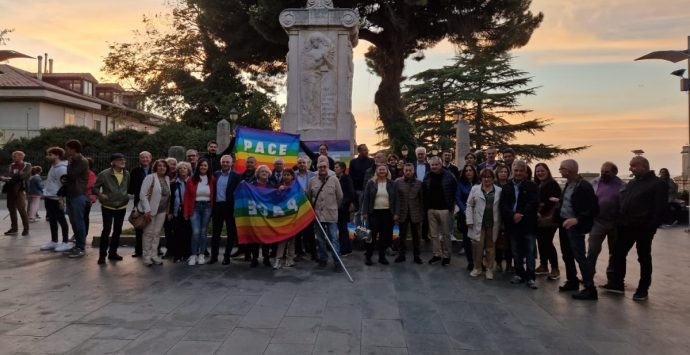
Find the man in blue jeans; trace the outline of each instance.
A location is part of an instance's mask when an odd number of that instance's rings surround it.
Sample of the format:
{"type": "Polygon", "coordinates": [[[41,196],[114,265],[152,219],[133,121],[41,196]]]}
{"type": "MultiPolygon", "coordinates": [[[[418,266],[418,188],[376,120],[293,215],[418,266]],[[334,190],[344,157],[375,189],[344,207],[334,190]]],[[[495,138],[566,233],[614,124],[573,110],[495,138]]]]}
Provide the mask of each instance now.
{"type": "Polygon", "coordinates": [[[342,202],[343,198],[343,193],[337,176],[329,176],[329,166],[327,161],[323,160],[317,164],[317,175],[309,181],[307,192],[309,198],[320,222],[327,235],[324,235],[322,228],[318,224],[318,220],[314,226],[318,237],[319,247],[319,267],[326,267],[328,258],[327,251],[329,249],[328,240],[333,247],[332,250],[335,272],[342,272],[342,267],[338,261],[339,247],[337,221],[338,223],[338,208],[342,202]]]}
{"type": "Polygon", "coordinates": [[[593,272],[586,258],[585,236],[592,228],[595,218],[598,214],[598,201],[592,185],[581,177],[578,173],[578,165],[575,160],[567,159],[560,164],[559,172],[567,181],[562,193],[561,202],[555,214],[559,221],[559,233],[562,256],[566,269],[567,280],[565,284],[559,287],[559,292],[579,291],[579,282],[577,278],[576,261],[581,273],[584,285],[584,289],[572,295],[573,299],[584,300],[598,300],[598,294],[593,282],[593,272]]]}
{"type": "Polygon", "coordinates": [[[510,237],[512,252],[515,258],[515,276],[511,279],[511,283],[518,284],[526,281],[529,288],[537,289],[535,269],[535,257],[538,201],[538,189],[536,184],[527,178],[527,166],[524,161],[516,160],[512,166],[513,177],[502,190],[500,200],[500,209],[507,233],[510,237]]]}
{"type": "Polygon", "coordinates": [[[70,258],[79,258],[84,256],[86,240],[86,228],[84,216],[86,204],[89,198],[86,194],[88,178],[89,165],[87,160],[81,155],[82,145],[78,140],[68,140],[65,145],[65,153],[69,157],[66,178],[64,186],[70,223],[74,232],[75,238],[75,247],[70,250],[68,256],[70,258]]]}

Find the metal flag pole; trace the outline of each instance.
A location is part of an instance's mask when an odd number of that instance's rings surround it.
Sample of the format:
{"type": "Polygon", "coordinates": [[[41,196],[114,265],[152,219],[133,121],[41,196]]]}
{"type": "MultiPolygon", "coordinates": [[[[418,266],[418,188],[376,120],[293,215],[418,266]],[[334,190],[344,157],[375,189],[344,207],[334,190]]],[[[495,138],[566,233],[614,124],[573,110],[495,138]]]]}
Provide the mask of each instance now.
{"type": "MultiPolygon", "coordinates": [[[[316,212],[314,209],[316,223],[318,224],[325,238],[324,239],[326,240],[330,247],[333,254],[337,259],[340,264],[340,266],[345,272],[350,281],[351,282],[355,282],[354,281],[349,272],[343,263],[339,255],[335,251],[335,247],[334,249],[333,245],[328,237],[328,235],[325,230],[317,215],[316,216],[316,212]]],[[[311,206],[311,201],[309,201],[309,202],[311,206]]],[[[313,204],[311,207],[312,207],[313,210],[313,204]]]]}

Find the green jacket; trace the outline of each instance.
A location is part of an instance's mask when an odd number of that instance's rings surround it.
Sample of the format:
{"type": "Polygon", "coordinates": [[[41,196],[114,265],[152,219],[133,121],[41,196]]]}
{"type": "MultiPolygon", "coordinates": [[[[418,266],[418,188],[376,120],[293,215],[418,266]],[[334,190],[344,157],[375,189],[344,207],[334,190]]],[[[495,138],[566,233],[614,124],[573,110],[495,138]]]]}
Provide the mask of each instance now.
{"type": "Polygon", "coordinates": [[[93,193],[97,195],[99,201],[104,207],[108,207],[114,209],[119,209],[128,204],[129,198],[127,190],[129,182],[129,173],[127,170],[123,170],[123,179],[119,185],[112,168],[106,168],[97,175],[96,181],[92,189],[93,193]]]}

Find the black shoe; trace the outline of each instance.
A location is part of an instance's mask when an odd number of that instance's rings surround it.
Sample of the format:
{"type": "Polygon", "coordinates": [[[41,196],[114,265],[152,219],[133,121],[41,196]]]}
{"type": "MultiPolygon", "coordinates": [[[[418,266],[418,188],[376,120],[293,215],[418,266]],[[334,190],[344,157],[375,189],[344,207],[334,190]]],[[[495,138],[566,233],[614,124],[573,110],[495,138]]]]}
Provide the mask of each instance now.
{"type": "Polygon", "coordinates": [[[250,267],[252,268],[256,268],[258,265],[258,260],[251,260],[250,267]]]}
{"type": "Polygon", "coordinates": [[[435,256],[431,258],[428,262],[428,263],[432,265],[442,260],[442,258],[437,256],[435,256]]]}
{"type": "Polygon", "coordinates": [[[365,263],[365,265],[369,266],[373,265],[373,263],[371,259],[372,258],[366,258],[365,263]]]}
{"type": "Polygon", "coordinates": [[[72,251],[67,255],[69,259],[70,258],[80,258],[84,256],[85,255],[84,251],[79,248],[76,247],[72,249],[72,251]]]}
{"type": "Polygon", "coordinates": [[[123,260],[123,257],[117,254],[110,254],[108,257],[109,260],[114,261],[119,261],[123,260]]]}
{"type": "Polygon", "coordinates": [[[318,262],[318,267],[321,268],[325,268],[327,265],[327,261],[323,260],[318,262]]]}
{"type": "Polygon", "coordinates": [[[350,252],[341,252],[340,256],[342,257],[346,257],[352,254],[352,251],[348,251],[350,252]]]}
{"type": "Polygon", "coordinates": [[[7,231],[3,234],[5,235],[12,236],[16,236],[18,233],[19,232],[15,229],[11,229],[7,231]]]}
{"type": "Polygon", "coordinates": [[[269,258],[265,257],[264,259],[263,257],[263,265],[270,267],[272,266],[269,258]]]}
{"type": "Polygon", "coordinates": [[[205,264],[214,264],[218,262],[218,258],[216,257],[211,257],[209,261],[205,264]]]}
{"type": "Polygon", "coordinates": [[[633,296],[633,300],[636,301],[644,301],[648,299],[648,292],[649,291],[637,289],[633,296]]]}
{"type": "Polygon", "coordinates": [[[598,294],[596,288],[593,286],[583,289],[578,293],[573,294],[570,296],[574,299],[579,300],[597,300],[598,298],[598,294]]]}
{"type": "Polygon", "coordinates": [[[387,260],[384,255],[384,257],[379,257],[378,263],[379,262],[381,264],[385,265],[389,265],[389,264],[388,260],[387,260]]]}
{"type": "Polygon", "coordinates": [[[474,265],[473,263],[469,263],[467,266],[467,271],[472,271],[474,269],[474,265]]]}
{"type": "Polygon", "coordinates": [[[407,261],[406,260],[406,259],[405,255],[401,254],[399,255],[398,255],[394,261],[395,263],[399,263],[407,261]]]}
{"type": "Polygon", "coordinates": [[[224,257],[221,263],[222,265],[226,265],[230,264],[230,260],[229,257],[225,256],[227,257],[224,257]]]}
{"type": "Polygon", "coordinates": [[[559,292],[563,292],[578,291],[579,289],[579,284],[580,283],[576,282],[567,281],[566,283],[561,286],[558,287],[559,291],[559,292]]]}
{"type": "Polygon", "coordinates": [[[97,262],[98,265],[104,265],[105,263],[105,256],[100,256],[97,262]]]}
{"type": "Polygon", "coordinates": [[[423,262],[421,258],[417,256],[415,257],[414,258],[414,263],[419,264],[423,264],[423,262]]]}
{"type": "Polygon", "coordinates": [[[442,262],[442,266],[446,266],[450,264],[450,258],[443,258],[442,262]]]}
{"type": "Polygon", "coordinates": [[[132,257],[135,258],[141,257],[143,255],[140,253],[136,253],[136,251],[133,255],[132,253],[132,257]]]}
{"type": "Polygon", "coordinates": [[[343,271],[343,269],[341,265],[336,263],[334,267],[334,272],[338,273],[342,273],[343,271]]]}
{"type": "Polygon", "coordinates": [[[21,235],[23,236],[27,236],[29,235],[29,231],[30,230],[26,229],[22,231],[21,235]]]}
{"type": "Polygon", "coordinates": [[[211,254],[207,251],[209,250],[205,250],[204,255],[205,257],[209,257],[210,255],[211,254]]]}
{"type": "Polygon", "coordinates": [[[610,293],[623,294],[624,294],[624,287],[622,286],[617,285],[610,283],[608,283],[602,286],[602,288],[606,291],[610,293]]]}

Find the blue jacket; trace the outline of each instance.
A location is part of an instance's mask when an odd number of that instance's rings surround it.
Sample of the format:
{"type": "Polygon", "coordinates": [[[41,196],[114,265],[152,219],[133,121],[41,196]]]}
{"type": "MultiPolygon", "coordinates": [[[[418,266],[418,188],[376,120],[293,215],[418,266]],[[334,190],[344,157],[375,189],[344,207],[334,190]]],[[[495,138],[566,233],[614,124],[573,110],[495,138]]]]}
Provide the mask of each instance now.
{"type": "Polygon", "coordinates": [[[42,179],[39,175],[34,175],[29,179],[28,190],[28,195],[33,196],[39,195],[37,196],[39,196],[43,194],[43,190],[42,179]]]}
{"type": "Polygon", "coordinates": [[[456,203],[460,209],[462,213],[465,213],[466,208],[466,204],[471,190],[473,185],[469,182],[459,182],[456,190],[455,197],[456,203]]]}

